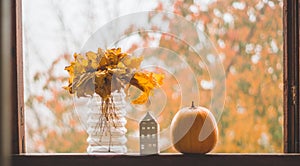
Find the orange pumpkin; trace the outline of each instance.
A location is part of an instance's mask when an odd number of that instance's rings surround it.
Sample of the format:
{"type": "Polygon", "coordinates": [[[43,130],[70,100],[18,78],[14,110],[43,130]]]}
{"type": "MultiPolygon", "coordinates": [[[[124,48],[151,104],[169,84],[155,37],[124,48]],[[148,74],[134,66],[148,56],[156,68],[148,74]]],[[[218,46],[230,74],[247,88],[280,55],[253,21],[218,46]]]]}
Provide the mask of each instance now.
{"type": "Polygon", "coordinates": [[[218,136],[218,130],[215,118],[209,110],[203,107],[195,107],[193,103],[191,107],[186,107],[177,112],[171,123],[171,136],[173,145],[175,149],[182,153],[197,153],[204,154],[210,152],[215,146],[217,142],[218,136]]]}

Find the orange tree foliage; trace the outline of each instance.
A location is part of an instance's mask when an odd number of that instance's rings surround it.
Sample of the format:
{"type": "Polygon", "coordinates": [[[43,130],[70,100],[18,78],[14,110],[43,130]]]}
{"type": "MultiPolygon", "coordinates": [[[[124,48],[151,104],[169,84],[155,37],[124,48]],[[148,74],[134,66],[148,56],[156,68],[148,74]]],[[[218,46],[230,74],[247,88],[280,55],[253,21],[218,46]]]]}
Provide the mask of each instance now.
{"type": "MultiPolygon", "coordinates": [[[[283,100],[282,96],[283,92],[282,69],[283,40],[282,35],[282,1],[274,1],[268,0],[264,1],[256,0],[228,0],[212,1],[205,10],[200,5],[188,0],[183,1],[179,0],[174,2],[174,13],[180,15],[193,22],[198,24],[214,44],[218,52],[222,59],[226,75],[226,98],[224,111],[218,124],[220,133],[220,138],[217,146],[213,152],[282,152],[282,138],[283,100]]],[[[182,45],[176,44],[175,38],[167,38],[161,37],[160,46],[171,48],[180,54],[189,55],[189,50],[182,45]]],[[[209,106],[210,98],[201,97],[200,105],[209,106]]],[[[210,93],[200,87],[201,94],[205,96],[210,93]]],[[[200,73],[202,78],[197,78],[200,80],[208,76],[207,73],[200,73]]],[[[164,8],[162,2],[157,9],[162,11],[164,8]]]]}
{"type": "Polygon", "coordinates": [[[62,89],[62,85],[67,82],[68,78],[59,74],[61,69],[61,63],[70,62],[70,55],[65,55],[57,58],[47,70],[42,72],[37,72],[34,76],[34,82],[38,85],[42,85],[42,92],[38,93],[34,92],[29,94],[26,104],[26,140],[27,152],[46,152],[50,153],[55,152],[85,152],[87,145],[86,141],[87,135],[83,129],[78,118],[75,114],[73,105],[74,105],[72,98],[68,93],[62,89]]]}
{"type": "MultiPolygon", "coordinates": [[[[282,2],[278,1],[242,0],[243,1],[228,0],[212,1],[206,8],[190,0],[178,0],[173,2],[173,12],[186,18],[204,31],[215,46],[223,64],[226,76],[226,99],[223,113],[218,124],[220,133],[220,138],[214,152],[282,152],[282,141],[283,137],[282,126],[283,100],[282,96],[283,92],[282,69],[282,47],[283,43],[282,32],[282,2]]],[[[195,61],[199,61],[199,56],[190,50],[189,47],[174,37],[162,34],[159,40],[159,46],[176,52],[178,56],[184,56],[189,65],[197,74],[198,84],[203,80],[210,80],[209,73],[205,67],[201,67],[193,66],[195,61]]],[[[169,85],[177,85],[178,83],[167,77],[165,80],[165,86],[162,87],[168,100],[171,104],[167,105],[159,116],[158,121],[162,130],[168,127],[174,115],[181,107],[180,102],[185,96],[173,99],[177,89],[169,85]]],[[[200,96],[200,105],[209,107],[211,100],[218,100],[218,97],[211,99],[211,91],[199,86],[200,96]]],[[[194,74],[187,72],[177,73],[176,78],[186,78],[185,86],[177,86],[181,88],[188,87],[193,87],[194,82],[188,79],[187,75],[194,74]]],[[[143,47],[147,47],[151,41],[151,35],[141,33],[144,40],[143,47]]],[[[169,57],[163,52],[157,52],[162,60],[171,64],[173,59],[169,57]]],[[[156,10],[161,11],[170,7],[160,2],[156,10]]],[[[189,39],[193,40],[196,36],[192,36],[188,33],[178,35],[187,35],[189,39]]],[[[166,152],[174,152],[174,148],[168,148],[166,152]]],[[[178,91],[190,91],[190,89],[181,89],[178,91]]],[[[171,28],[183,28],[181,27],[168,27],[171,28]]],[[[166,21],[176,21],[171,19],[166,21]]]]}
{"type": "MultiPolygon", "coordinates": [[[[184,17],[194,23],[203,30],[214,44],[222,60],[226,76],[226,97],[224,110],[219,122],[219,140],[214,152],[282,152],[283,142],[283,105],[282,56],[283,52],[282,21],[282,1],[260,0],[225,0],[213,1],[206,7],[198,4],[191,0],[174,0],[173,4],[173,12],[184,17]]],[[[55,117],[56,127],[50,127],[40,122],[41,118],[36,115],[39,127],[35,128],[27,120],[27,137],[33,146],[32,151],[60,152],[85,152],[87,135],[77,126],[80,126],[78,119],[66,118],[73,110],[69,95],[60,88],[68,79],[54,75],[53,67],[61,60],[71,61],[67,55],[52,64],[52,66],[48,71],[36,74],[46,80],[44,90],[52,94],[46,98],[44,94],[29,96],[26,106],[32,110],[39,110],[41,105],[45,106],[55,117]]],[[[180,108],[180,101],[185,97],[178,94],[189,89],[177,89],[179,83],[171,75],[166,75],[165,82],[162,87],[170,105],[163,110],[158,119],[161,129],[168,127],[174,115],[180,108]]],[[[193,61],[197,55],[189,50],[187,46],[179,42],[175,38],[162,35],[158,42],[160,46],[172,49],[179,55],[189,55],[188,61],[193,61]]],[[[208,107],[211,100],[211,91],[200,86],[200,105],[208,107]]],[[[205,67],[195,71],[199,76],[196,81],[210,80],[209,74],[205,67]]],[[[134,120],[128,119],[127,128],[129,134],[136,132],[139,124],[134,120]]],[[[128,140],[128,149],[138,149],[138,138],[134,140],[128,140]]],[[[147,47],[152,37],[141,33],[141,37],[145,38],[143,46],[147,47]]],[[[169,7],[160,2],[155,10],[163,10],[169,7]]],[[[134,43],[128,51],[130,53],[139,47],[134,43]]],[[[193,87],[193,81],[185,81],[186,87],[193,87]]],[[[187,73],[182,72],[176,76],[187,78],[187,73]]],[[[162,55],[163,61],[172,61],[166,56],[162,55]]],[[[167,152],[175,152],[170,147],[167,152]]]]}

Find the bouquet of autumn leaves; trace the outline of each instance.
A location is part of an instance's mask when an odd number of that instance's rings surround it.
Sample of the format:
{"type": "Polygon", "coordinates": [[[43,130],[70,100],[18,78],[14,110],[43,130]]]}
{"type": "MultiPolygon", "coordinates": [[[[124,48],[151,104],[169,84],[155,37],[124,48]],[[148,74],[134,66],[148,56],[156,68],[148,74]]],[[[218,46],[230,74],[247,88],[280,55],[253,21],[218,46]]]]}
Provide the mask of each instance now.
{"type": "Polygon", "coordinates": [[[142,57],[132,57],[126,53],[122,53],[120,48],[116,48],[105,50],[105,51],[99,48],[97,52],[90,51],[83,55],[75,53],[74,58],[75,60],[71,62],[70,66],[65,67],[69,74],[69,85],[63,88],[67,90],[72,94],[76,94],[79,97],[93,96],[95,94],[101,96],[102,104],[100,109],[105,117],[107,124],[108,124],[118,117],[114,111],[114,106],[112,92],[123,89],[127,95],[130,86],[134,86],[142,91],[141,95],[131,102],[134,104],[143,104],[147,102],[152,90],[163,84],[164,74],[142,71],[138,70],[143,59],[142,57]]]}

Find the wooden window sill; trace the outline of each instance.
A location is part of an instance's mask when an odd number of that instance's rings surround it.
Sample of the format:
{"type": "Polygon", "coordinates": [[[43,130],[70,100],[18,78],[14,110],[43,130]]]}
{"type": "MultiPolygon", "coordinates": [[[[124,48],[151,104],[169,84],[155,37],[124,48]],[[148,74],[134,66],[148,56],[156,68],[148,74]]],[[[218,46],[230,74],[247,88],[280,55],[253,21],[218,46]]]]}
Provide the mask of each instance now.
{"type": "Polygon", "coordinates": [[[137,154],[120,155],[84,154],[69,153],[67,154],[63,153],[45,154],[30,154],[12,155],[12,166],[22,166],[26,165],[35,166],[39,165],[50,166],[97,166],[101,165],[105,166],[110,165],[134,166],[137,165],[150,166],[164,165],[162,166],[171,165],[173,166],[178,165],[239,165],[245,166],[274,165],[281,166],[300,165],[300,154],[286,154],[282,153],[268,154],[253,154],[245,153],[247,154],[225,153],[215,153],[203,155],[187,154],[165,154],[145,156],[140,156],[137,154]]]}

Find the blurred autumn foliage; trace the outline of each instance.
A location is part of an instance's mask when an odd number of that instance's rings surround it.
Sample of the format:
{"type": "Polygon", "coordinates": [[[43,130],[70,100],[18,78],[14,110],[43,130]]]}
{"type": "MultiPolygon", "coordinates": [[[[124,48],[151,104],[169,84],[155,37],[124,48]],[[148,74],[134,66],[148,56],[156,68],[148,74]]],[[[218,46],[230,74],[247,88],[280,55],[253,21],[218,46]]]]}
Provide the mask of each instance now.
{"type": "Polygon", "coordinates": [[[59,63],[63,63],[65,61],[70,61],[71,56],[66,54],[53,61],[51,66],[46,72],[39,72],[34,75],[35,82],[41,82],[43,91],[41,94],[34,94],[29,96],[26,102],[27,112],[27,117],[31,117],[30,119],[26,119],[26,127],[27,149],[28,152],[58,152],[56,153],[65,152],[84,152],[87,146],[86,139],[87,135],[81,126],[79,119],[75,116],[72,97],[66,91],[62,89],[62,85],[69,79],[65,76],[57,75],[56,72],[59,63]]]}
{"type": "MultiPolygon", "coordinates": [[[[202,31],[206,33],[208,37],[215,46],[224,67],[226,78],[226,98],[223,113],[218,123],[219,129],[219,141],[213,152],[264,153],[282,152],[283,146],[283,68],[283,59],[282,10],[283,2],[279,0],[213,0],[204,5],[195,0],[174,0],[172,9],[175,14],[179,15],[192,22],[202,31]]],[[[70,62],[71,55],[64,55],[55,60],[47,71],[36,73],[33,79],[43,85],[43,93],[38,95],[34,94],[29,96],[26,102],[27,111],[33,119],[26,119],[27,147],[28,152],[86,152],[86,140],[87,136],[74,112],[72,97],[61,88],[67,81],[66,75],[57,73],[62,72],[63,68],[56,68],[70,62]],[[47,122],[42,120],[46,117],[51,117],[47,122]],[[43,113],[35,110],[45,111],[43,113]]],[[[180,96],[176,87],[179,83],[170,75],[166,75],[165,82],[161,88],[171,104],[163,110],[158,119],[162,130],[168,127],[174,115],[180,108],[180,102],[184,96],[180,96]]],[[[179,55],[189,55],[188,61],[194,61],[195,54],[188,47],[179,42],[173,37],[161,35],[158,46],[172,49],[179,55]]],[[[200,97],[199,104],[208,108],[211,101],[211,90],[199,85],[200,97]]],[[[197,82],[210,80],[209,72],[204,67],[199,70],[193,70],[199,75],[197,82]]],[[[129,135],[137,131],[138,122],[128,119],[127,126],[129,135]]],[[[138,149],[138,140],[128,140],[128,147],[132,149],[138,149]]],[[[162,2],[157,5],[156,11],[162,11],[167,9],[169,5],[162,2]]],[[[141,34],[144,39],[144,48],[150,44],[151,36],[141,34]]],[[[176,76],[185,78],[189,73],[181,72],[176,76]]],[[[137,49],[137,45],[133,45],[128,51],[130,53],[137,49]]],[[[193,87],[193,82],[186,81],[187,87],[193,87]]],[[[173,61],[162,54],[163,61],[173,61]]],[[[171,146],[166,152],[176,152],[171,146]]],[[[180,89],[184,91],[189,89],[180,89]]]]}
{"type": "MultiPolygon", "coordinates": [[[[282,1],[254,0],[245,0],[241,1],[231,0],[212,1],[206,9],[201,9],[201,6],[194,5],[194,1],[186,0],[185,1],[174,1],[174,12],[195,23],[207,34],[216,47],[222,60],[226,75],[226,100],[223,114],[219,122],[220,136],[219,143],[213,152],[282,152],[283,143],[282,145],[283,133],[282,129],[283,121],[283,114],[282,96],[283,92],[282,69],[283,40],[282,35],[282,1]]],[[[160,41],[176,47],[172,39],[160,41]]],[[[201,105],[208,106],[209,101],[202,100],[206,97],[202,97],[201,105]]],[[[183,47],[177,47],[178,51],[184,51],[183,47]]],[[[159,9],[163,10],[162,4],[159,9]]],[[[187,52],[181,54],[188,55],[187,52]]],[[[203,95],[207,95],[204,91],[203,95]]]]}

